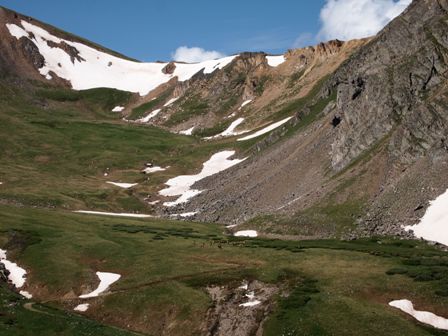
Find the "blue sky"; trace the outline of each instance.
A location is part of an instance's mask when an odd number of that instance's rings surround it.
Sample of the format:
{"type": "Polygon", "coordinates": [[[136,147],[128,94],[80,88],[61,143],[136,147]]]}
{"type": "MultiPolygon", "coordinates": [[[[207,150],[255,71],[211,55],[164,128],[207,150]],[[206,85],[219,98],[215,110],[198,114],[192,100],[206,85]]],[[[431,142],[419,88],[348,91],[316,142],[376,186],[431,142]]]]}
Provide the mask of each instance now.
{"type": "Polygon", "coordinates": [[[132,57],[142,60],[170,59],[173,52],[180,46],[201,47],[208,50],[215,50],[227,54],[248,50],[253,51],[281,52],[293,46],[296,39],[302,32],[316,32],[319,24],[319,12],[325,1],[321,0],[298,1],[292,0],[279,0],[270,2],[253,0],[227,0],[223,1],[205,0],[173,0],[169,1],[139,0],[122,1],[118,0],[66,1],[56,0],[0,0],[0,4],[86,38],[132,57]]]}
{"type": "Polygon", "coordinates": [[[263,51],[271,53],[282,53],[289,48],[314,44],[318,41],[333,38],[349,39],[374,34],[407,6],[409,0],[278,0],[274,1],[246,0],[172,0],[168,1],[140,0],[93,0],[89,1],[33,0],[0,0],[1,5],[36,18],[139,60],[170,60],[180,46],[197,47],[229,55],[243,51],[263,51]]]}

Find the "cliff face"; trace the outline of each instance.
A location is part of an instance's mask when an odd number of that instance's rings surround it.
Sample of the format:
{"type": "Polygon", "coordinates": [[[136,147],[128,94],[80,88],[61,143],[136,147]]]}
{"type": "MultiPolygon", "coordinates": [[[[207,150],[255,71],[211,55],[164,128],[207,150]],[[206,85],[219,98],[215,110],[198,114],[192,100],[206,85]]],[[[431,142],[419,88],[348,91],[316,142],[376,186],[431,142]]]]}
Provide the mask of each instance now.
{"type": "Polygon", "coordinates": [[[342,117],[342,121],[332,145],[332,167],[337,170],[342,169],[361,153],[388,135],[390,136],[390,150],[396,158],[404,163],[409,163],[425,154],[427,150],[435,146],[443,146],[446,141],[447,131],[447,117],[445,101],[446,89],[447,54],[448,42],[446,34],[448,26],[446,21],[448,5],[446,1],[422,0],[413,2],[406,12],[389,25],[368,44],[337,70],[330,83],[338,91],[337,111],[342,117]]]}

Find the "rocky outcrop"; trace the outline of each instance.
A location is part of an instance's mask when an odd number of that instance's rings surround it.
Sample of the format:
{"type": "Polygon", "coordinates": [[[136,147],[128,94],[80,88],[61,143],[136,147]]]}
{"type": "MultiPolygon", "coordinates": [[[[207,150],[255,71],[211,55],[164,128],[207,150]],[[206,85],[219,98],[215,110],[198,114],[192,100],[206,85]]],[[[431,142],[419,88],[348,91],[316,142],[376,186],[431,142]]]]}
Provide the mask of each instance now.
{"type": "Polygon", "coordinates": [[[25,57],[30,60],[31,63],[37,70],[41,68],[45,65],[45,61],[44,57],[40,54],[39,50],[35,44],[28,38],[24,37],[23,37],[19,39],[19,44],[25,57]]]}
{"type": "Polygon", "coordinates": [[[331,84],[338,93],[337,105],[342,121],[332,145],[332,165],[334,169],[341,170],[362,153],[386,136],[390,135],[390,150],[398,160],[409,164],[422,155],[429,149],[445,142],[448,131],[448,116],[443,102],[446,91],[444,85],[448,69],[447,56],[448,41],[446,37],[447,24],[446,19],[448,6],[445,1],[429,0],[413,1],[405,13],[389,25],[365,47],[361,49],[342,66],[338,70],[332,78],[331,84]]]}
{"type": "Polygon", "coordinates": [[[59,48],[65,51],[70,57],[72,63],[74,64],[76,59],[79,63],[86,60],[79,55],[79,51],[74,47],[68,44],[64,41],[60,43],[56,43],[52,41],[47,41],[48,46],[52,48],[59,48]]]}
{"type": "Polygon", "coordinates": [[[175,62],[171,62],[167,64],[162,70],[163,73],[166,74],[173,74],[176,68],[176,66],[175,62]]]}

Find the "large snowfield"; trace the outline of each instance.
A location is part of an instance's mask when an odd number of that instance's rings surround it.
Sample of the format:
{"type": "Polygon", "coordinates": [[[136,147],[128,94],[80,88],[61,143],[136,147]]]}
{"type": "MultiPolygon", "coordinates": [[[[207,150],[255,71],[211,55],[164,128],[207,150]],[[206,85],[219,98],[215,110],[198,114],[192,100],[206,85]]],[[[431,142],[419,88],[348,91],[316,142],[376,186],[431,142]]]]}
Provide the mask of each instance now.
{"type": "Polygon", "coordinates": [[[430,202],[430,205],[418,225],[404,227],[406,231],[412,230],[416,237],[425,239],[425,240],[437,242],[448,246],[448,190],[433,201],[430,202]]]}
{"type": "Polygon", "coordinates": [[[166,74],[161,71],[168,63],[157,62],[143,63],[127,60],[105,53],[78,42],[73,42],[56,37],[44,29],[26,21],[22,20],[21,27],[15,24],[6,24],[10,34],[18,39],[22,37],[28,37],[34,42],[45,59],[45,66],[38,71],[49,80],[51,80],[51,72],[70,82],[74,90],[82,90],[103,87],[112,88],[137,93],[143,96],[176,76],[179,81],[186,81],[203,69],[205,74],[210,74],[217,69],[221,69],[233,61],[236,56],[230,56],[219,59],[190,64],[177,63],[173,74],[166,74]],[[61,48],[48,45],[48,41],[58,44],[63,42],[79,51],[80,60],[75,58],[72,63],[70,55],[61,48]]]}

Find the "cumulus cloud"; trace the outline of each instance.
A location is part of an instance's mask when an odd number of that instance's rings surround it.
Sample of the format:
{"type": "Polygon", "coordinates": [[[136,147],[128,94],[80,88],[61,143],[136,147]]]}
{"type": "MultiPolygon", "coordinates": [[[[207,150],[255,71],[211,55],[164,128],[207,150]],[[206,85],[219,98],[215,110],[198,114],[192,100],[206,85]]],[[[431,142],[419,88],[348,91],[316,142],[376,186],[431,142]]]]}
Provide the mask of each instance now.
{"type": "Polygon", "coordinates": [[[339,39],[346,40],[366,37],[374,35],[378,32],[387,24],[405,10],[412,0],[328,0],[322,9],[320,15],[322,27],[317,37],[322,40],[339,39]]]}
{"type": "Polygon", "coordinates": [[[207,51],[202,48],[194,47],[180,46],[172,55],[173,60],[180,62],[195,63],[224,57],[225,55],[217,51],[207,51]]]}

